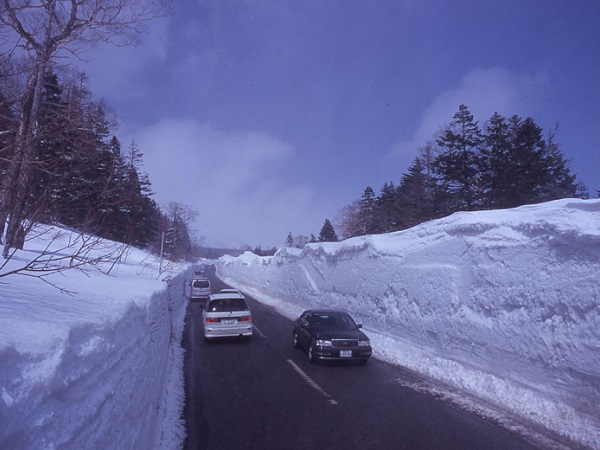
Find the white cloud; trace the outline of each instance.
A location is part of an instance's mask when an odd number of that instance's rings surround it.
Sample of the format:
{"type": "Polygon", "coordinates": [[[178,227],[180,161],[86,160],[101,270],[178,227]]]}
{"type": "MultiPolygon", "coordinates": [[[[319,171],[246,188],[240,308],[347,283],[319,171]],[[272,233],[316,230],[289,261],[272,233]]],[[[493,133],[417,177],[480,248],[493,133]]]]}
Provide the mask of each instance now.
{"type": "Polygon", "coordinates": [[[141,35],[139,45],[133,46],[124,46],[120,47],[108,44],[99,44],[91,50],[80,55],[81,60],[72,61],[89,75],[94,95],[101,98],[110,98],[117,94],[121,96],[133,97],[143,95],[138,86],[140,71],[162,64],[167,57],[168,45],[168,32],[169,18],[154,20],[148,24],[149,32],[141,35]]]}
{"type": "Polygon", "coordinates": [[[291,184],[283,175],[285,166],[293,164],[294,152],[286,143],[263,132],[222,132],[209,125],[190,120],[164,120],[157,124],[137,131],[134,137],[144,155],[144,170],[148,172],[159,203],[165,206],[170,200],[188,204],[199,213],[196,233],[206,238],[208,244],[213,244],[218,240],[224,245],[239,245],[243,244],[269,246],[282,244],[291,226],[309,227],[313,190],[307,186],[291,184]]]}
{"type": "Polygon", "coordinates": [[[458,86],[440,94],[424,110],[421,115],[420,125],[410,139],[395,143],[387,157],[401,159],[407,168],[420,147],[424,146],[443,126],[451,121],[460,104],[465,104],[477,120],[482,124],[489,119],[495,111],[508,117],[516,114],[524,116],[533,114],[541,91],[541,87],[547,82],[543,73],[531,74],[520,74],[498,67],[486,69],[475,69],[465,75],[458,86]]]}

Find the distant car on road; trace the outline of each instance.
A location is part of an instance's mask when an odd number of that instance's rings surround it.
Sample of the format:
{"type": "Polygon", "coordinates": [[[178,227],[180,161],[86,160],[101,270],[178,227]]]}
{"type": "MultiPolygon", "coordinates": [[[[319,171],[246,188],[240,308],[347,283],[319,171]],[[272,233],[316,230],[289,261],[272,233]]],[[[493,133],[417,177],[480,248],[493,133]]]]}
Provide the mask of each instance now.
{"type": "Polygon", "coordinates": [[[190,301],[206,301],[212,293],[212,289],[211,284],[209,279],[205,277],[194,277],[190,283],[190,301]]]}
{"type": "Polygon", "coordinates": [[[306,310],[294,321],[293,332],[293,343],[295,347],[305,349],[311,362],[318,360],[342,360],[357,361],[361,364],[366,364],[372,353],[372,349],[369,339],[360,329],[362,325],[356,323],[348,313],[342,311],[328,310],[306,310]]]}
{"type": "Polygon", "coordinates": [[[245,298],[241,291],[231,288],[220,289],[219,293],[224,294],[238,294],[245,298]]]}
{"type": "Polygon", "coordinates": [[[247,339],[251,338],[253,333],[252,324],[252,316],[249,308],[244,296],[239,293],[218,293],[210,296],[202,313],[202,326],[204,339],[208,341],[215,338],[226,337],[243,337],[247,339]]]}

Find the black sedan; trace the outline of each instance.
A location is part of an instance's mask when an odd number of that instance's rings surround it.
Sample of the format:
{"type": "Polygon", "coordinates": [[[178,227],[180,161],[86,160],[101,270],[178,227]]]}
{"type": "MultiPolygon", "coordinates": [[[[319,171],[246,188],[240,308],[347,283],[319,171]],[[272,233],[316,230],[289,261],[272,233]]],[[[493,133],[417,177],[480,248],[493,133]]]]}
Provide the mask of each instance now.
{"type": "Polygon", "coordinates": [[[306,349],[310,362],[318,360],[346,360],[357,361],[362,364],[366,364],[372,353],[372,349],[368,338],[360,329],[362,325],[356,324],[349,314],[341,311],[327,310],[305,310],[299,318],[294,321],[293,338],[294,347],[306,349]]]}

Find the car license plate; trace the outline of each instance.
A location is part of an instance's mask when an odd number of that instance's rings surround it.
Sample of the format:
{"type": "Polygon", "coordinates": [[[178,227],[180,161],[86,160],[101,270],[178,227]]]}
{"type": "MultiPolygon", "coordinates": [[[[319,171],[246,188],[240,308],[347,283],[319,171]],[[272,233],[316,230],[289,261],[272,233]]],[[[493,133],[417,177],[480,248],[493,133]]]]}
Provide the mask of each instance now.
{"type": "Polygon", "coordinates": [[[341,350],[340,353],[340,357],[352,357],[352,351],[350,350],[341,350]]]}
{"type": "Polygon", "coordinates": [[[223,324],[235,324],[236,322],[236,320],[234,319],[222,319],[221,322],[223,324]]]}

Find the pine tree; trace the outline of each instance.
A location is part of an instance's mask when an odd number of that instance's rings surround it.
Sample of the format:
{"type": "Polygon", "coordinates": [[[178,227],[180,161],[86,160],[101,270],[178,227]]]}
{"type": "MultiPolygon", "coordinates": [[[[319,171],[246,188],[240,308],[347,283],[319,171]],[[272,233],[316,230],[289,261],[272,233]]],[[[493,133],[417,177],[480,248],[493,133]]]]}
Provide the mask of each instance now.
{"type": "Polygon", "coordinates": [[[560,151],[560,147],[556,141],[556,130],[549,134],[546,144],[546,150],[544,158],[547,165],[548,175],[548,181],[541,190],[541,200],[548,201],[562,198],[581,197],[585,198],[587,189],[583,183],[576,183],[576,175],[572,174],[567,162],[560,151]]]}
{"type": "Polygon", "coordinates": [[[293,247],[294,240],[293,236],[291,232],[289,232],[285,242],[286,247],[293,247]]]}
{"type": "Polygon", "coordinates": [[[404,229],[409,228],[432,218],[434,214],[433,201],[433,190],[431,177],[425,173],[425,166],[422,158],[415,158],[407,173],[403,175],[396,192],[397,206],[399,212],[398,223],[398,229],[404,229]]]}
{"type": "Polygon", "coordinates": [[[3,36],[13,37],[14,41],[7,45],[23,49],[22,55],[26,60],[24,76],[27,80],[19,97],[19,113],[13,143],[13,148],[0,187],[0,236],[4,230],[4,224],[7,223],[6,236],[2,253],[5,259],[9,257],[10,249],[15,247],[17,237],[23,234],[22,221],[33,213],[26,208],[31,204],[31,190],[35,185],[36,152],[40,139],[40,131],[43,127],[40,113],[42,104],[44,77],[62,51],[77,53],[87,46],[102,40],[126,45],[135,41],[143,23],[166,12],[165,4],[147,1],[141,8],[139,1],[102,2],[82,0],[69,2],[50,1],[38,2],[4,1],[0,9],[0,22],[9,32],[2,32],[3,36]]]}
{"type": "Polygon", "coordinates": [[[35,157],[36,164],[31,168],[33,182],[25,206],[26,214],[30,220],[39,221],[53,221],[57,219],[53,213],[56,208],[53,203],[57,200],[59,194],[56,189],[58,179],[66,170],[69,148],[67,135],[69,127],[69,122],[63,113],[68,109],[68,105],[63,99],[63,90],[55,73],[49,72],[44,75],[40,113],[39,139],[35,148],[35,157]]]}
{"type": "Polygon", "coordinates": [[[361,235],[371,234],[375,232],[375,214],[376,196],[371,186],[367,186],[364,190],[360,200],[359,206],[360,210],[359,216],[361,235]]]}
{"type": "Polygon", "coordinates": [[[479,166],[480,162],[479,155],[479,147],[482,141],[481,131],[473,116],[465,105],[460,105],[458,111],[437,141],[441,152],[434,161],[433,166],[434,171],[438,178],[440,187],[447,196],[446,203],[443,207],[449,212],[460,210],[472,210],[480,207],[479,166]]]}
{"type": "Polygon", "coordinates": [[[379,196],[376,198],[375,203],[374,218],[373,231],[379,233],[386,233],[395,230],[398,224],[397,220],[396,199],[396,189],[393,182],[386,182],[382,187],[379,196]]]}
{"type": "Polygon", "coordinates": [[[337,242],[338,238],[335,232],[334,228],[329,219],[325,219],[324,223],[321,229],[319,236],[319,242],[337,242]]]}
{"type": "Polygon", "coordinates": [[[506,207],[514,207],[529,203],[541,202],[543,186],[548,182],[549,173],[543,158],[546,151],[546,146],[543,136],[543,130],[530,118],[523,119],[515,115],[509,121],[510,142],[509,157],[507,161],[509,177],[506,183],[505,192],[506,207]]]}

